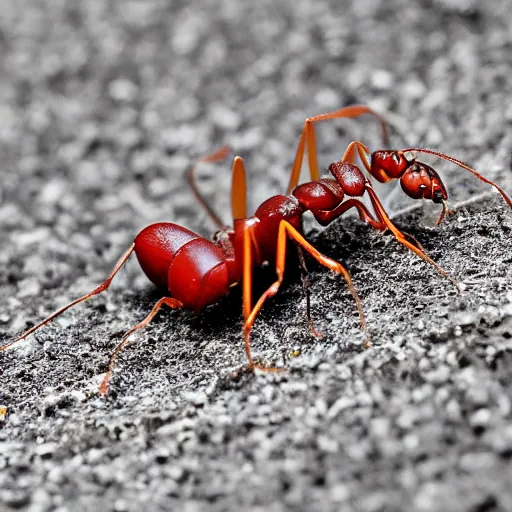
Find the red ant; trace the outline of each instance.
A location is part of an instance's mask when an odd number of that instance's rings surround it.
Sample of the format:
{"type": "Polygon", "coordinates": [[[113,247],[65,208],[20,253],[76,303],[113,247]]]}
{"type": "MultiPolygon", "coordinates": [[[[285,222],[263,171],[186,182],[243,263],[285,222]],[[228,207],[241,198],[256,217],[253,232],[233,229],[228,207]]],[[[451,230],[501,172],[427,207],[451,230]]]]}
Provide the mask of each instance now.
{"type": "MultiPolygon", "coordinates": [[[[439,273],[451,280],[460,291],[458,283],[430,258],[414,238],[400,231],[391,221],[370,182],[354,162],[358,155],[369,174],[382,183],[398,178],[405,193],[414,199],[425,198],[444,205],[438,224],[447,212],[447,191],[437,172],[426,164],[404,156],[410,152],[429,153],[454,163],[496,188],[512,209],[512,201],[500,187],[457,159],[429,149],[410,148],[399,151],[383,150],[371,153],[362,142],[351,142],[341,160],[328,166],[333,178],[320,178],[317,161],[314,124],[323,120],[372,114],[380,122],[385,145],[388,138],[387,123],[367,106],[350,106],[334,112],[306,119],[291,174],[287,195],[276,195],[262,203],[252,217],[246,217],[246,183],[244,163],[241,157],[235,157],[232,168],[232,202],[233,228],[227,228],[203,198],[196,184],[193,165],[188,172],[189,181],[196,196],[220,229],[210,241],[177,224],[160,222],[144,228],[119,260],[106,280],[94,290],[62,307],[10,343],[0,348],[1,351],[23,339],[73,306],[107,289],[116,274],[134,251],[144,272],[157,287],[169,290],[169,296],[161,298],[142,321],[127,331],[111,355],[107,372],[100,386],[100,393],[105,395],[118,353],[126,346],[130,335],[150,322],[164,304],[173,309],[189,308],[198,312],[227,294],[232,286],[242,282],[245,350],[249,369],[277,370],[256,364],[251,354],[249,336],[255,320],[265,301],[276,294],[283,280],[288,237],[297,244],[300,260],[303,265],[303,249],[321,264],[343,276],[356,303],[362,328],[366,333],[366,322],[362,303],[344,266],[320,253],[302,235],[302,215],[309,210],[320,224],[327,225],[351,208],[356,208],[361,220],[379,231],[390,230],[399,242],[436,268],[439,273]],[[252,267],[261,265],[265,262],[275,263],[277,279],[252,306],[252,267]],[[312,182],[298,185],[306,145],[312,182]],[[374,210],[373,216],[359,198],[367,193],[374,210]]],[[[226,157],[229,149],[225,147],[199,161],[215,162],[226,157]]],[[[367,334],[364,346],[372,345],[367,334]]]]}

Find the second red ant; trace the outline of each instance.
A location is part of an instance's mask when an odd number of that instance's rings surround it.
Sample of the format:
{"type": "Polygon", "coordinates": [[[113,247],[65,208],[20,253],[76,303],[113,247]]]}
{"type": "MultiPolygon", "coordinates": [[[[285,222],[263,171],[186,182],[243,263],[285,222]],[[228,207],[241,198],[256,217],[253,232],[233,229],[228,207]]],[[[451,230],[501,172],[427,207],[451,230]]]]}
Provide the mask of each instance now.
{"type": "MultiPolygon", "coordinates": [[[[458,288],[458,283],[430,258],[415,239],[399,230],[391,221],[369,180],[355,162],[358,156],[367,174],[382,183],[399,178],[404,193],[415,199],[427,199],[443,205],[438,224],[447,212],[448,193],[440,177],[431,166],[405,155],[411,153],[428,153],[447,160],[470,172],[497,189],[512,209],[512,201],[502,188],[459,160],[434,150],[414,148],[370,152],[364,144],[356,141],[349,144],[341,159],[328,167],[333,178],[319,178],[314,127],[318,121],[371,114],[378,120],[381,126],[385,146],[388,139],[387,123],[367,106],[350,106],[336,111],[307,119],[300,138],[290,178],[287,195],[276,195],[263,202],[252,217],[246,214],[246,183],[244,163],[241,157],[235,157],[232,168],[232,189],[231,198],[233,227],[227,229],[199,192],[192,167],[188,175],[194,192],[219,228],[212,241],[206,239],[179,225],[160,222],[144,228],[120,259],[107,279],[92,291],[62,307],[17,338],[0,349],[4,350],[31,334],[73,306],[107,289],[116,274],[134,251],[143,271],[156,286],[168,291],[168,296],[161,298],[142,321],[127,331],[111,355],[107,372],[100,386],[100,393],[106,395],[117,355],[126,345],[131,334],[147,325],[164,305],[174,309],[188,308],[198,312],[226,295],[234,284],[242,283],[243,294],[244,340],[249,369],[274,370],[257,364],[251,354],[250,333],[258,314],[266,300],[276,294],[283,280],[288,241],[293,240],[299,249],[299,260],[303,262],[302,251],[306,251],[322,265],[343,276],[356,304],[362,328],[366,333],[366,321],[362,303],[344,266],[319,252],[304,237],[302,230],[302,215],[309,210],[320,224],[327,225],[352,208],[356,209],[362,221],[381,231],[390,230],[398,241],[431,265],[458,288]],[[252,268],[265,262],[274,263],[277,278],[253,305],[252,300],[252,268]],[[307,148],[311,182],[298,185],[302,162],[307,148]],[[360,198],[366,194],[375,212],[370,212],[360,198]]],[[[214,162],[226,157],[230,149],[224,148],[200,160],[214,162]]],[[[367,334],[364,346],[372,345],[367,334]]]]}

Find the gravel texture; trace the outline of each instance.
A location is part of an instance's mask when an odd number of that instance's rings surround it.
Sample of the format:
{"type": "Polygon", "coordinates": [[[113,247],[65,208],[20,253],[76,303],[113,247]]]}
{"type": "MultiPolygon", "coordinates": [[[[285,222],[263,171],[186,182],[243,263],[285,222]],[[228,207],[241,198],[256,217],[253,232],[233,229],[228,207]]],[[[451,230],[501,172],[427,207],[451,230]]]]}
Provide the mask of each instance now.
{"type": "MultiPolygon", "coordinates": [[[[341,279],[310,263],[315,325],[326,335],[323,341],[314,341],[306,330],[304,293],[295,275],[259,316],[253,335],[254,350],[264,361],[289,368],[283,373],[231,376],[244,363],[239,290],[201,314],[165,311],[121,357],[106,401],[96,394],[108,357],[124,331],[144,317],[159,297],[132,260],[114,282],[110,291],[71,311],[13,349],[0,353],[0,510],[42,511],[243,510],[260,511],[512,511],[512,212],[490,188],[454,166],[427,158],[446,178],[454,203],[465,202],[441,227],[434,226],[436,209],[421,205],[396,216],[397,224],[418,238],[435,260],[465,285],[460,297],[449,282],[387,235],[374,232],[351,216],[308,235],[322,252],[347,264],[364,304],[375,347],[365,352],[354,304],[341,279]]],[[[368,103],[384,114],[394,126],[393,143],[433,147],[469,162],[512,194],[512,18],[509,1],[456,0],[262,1],[218,0],[207,1],[5,0],[0,2],[0,342],[6,342],[62,304],[99,284],[142,226],[166,218],[207,235],[214,229],[194,202],[182,174],[192,159],[228,142],[247,161],[252,209],[269,196],[284,190],[304,118],[352,103],[368,103]]],[[[339,158],[351,139],[361,139],[377,150],[380,140],[371,120],[333,122],[317,130],[322,167],[339,158]]],[[[229,215],[229,164],[200,171],[202,188],[226,219],[229,215]]],[[[388,203],[394,211],[408,206],[397,192],[388,203]]],[[[263,271],[257,281],[266,282],[273,274],[263,271]]]]}

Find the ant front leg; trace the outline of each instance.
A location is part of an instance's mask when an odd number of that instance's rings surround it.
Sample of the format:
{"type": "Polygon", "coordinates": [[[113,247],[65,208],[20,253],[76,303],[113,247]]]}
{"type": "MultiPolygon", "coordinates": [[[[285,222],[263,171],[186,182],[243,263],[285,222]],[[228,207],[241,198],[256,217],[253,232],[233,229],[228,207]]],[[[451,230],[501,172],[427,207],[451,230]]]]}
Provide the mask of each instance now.
{"type": "Polygon", "coordinates": [[[353,195],[362,196],[366,191],[370,197],[377,218],[374,218],[366,207],[359,199],[351,198],[342,202],[335,208],[329,211],[313,210],[312,213],[317,221],[324,226],[329,224],[351,208],[356,208],[362,221],[380,231],[390,230],[401,244],[405,246],[431,265],[444,277],[451,281],[460,294],[461,290],[458,281],[449,275],[444,269],[428,256],[420,243],[412,236],[401,231],[393,224],[369,181],[365,179],[360,170],[355,165],[340,161],[330,166],[330,170],[341,186],[351,191],[353,195]],[[414,244],[409,241],[407,237],[413,240],[414,244]]]}
{"type": "Polygon", "coordinates": [[[298,245],[312,256],[322,265],[343,276],[354,299],[359,313],[361,326],[366,335],[363,345],[366,348],[372,347],[372,343],[367,332],[366,321],[362,302],[357,293],[354,287],[349,273],[343,265],[323,255],[308,242],[289,222],[282,220],[279,227],[276,256],[276,266],[277,280],[264,292],[248,315],[244,315],[245,320],[244,331],[247,341],[256,318],[264,303],[267,299],[275,295],[279,289],[283,281],[286,261],[286,255],[287,235],[298,244],[298,245]]]}
{"type": "Polygon", "coordinates": [[[254,319],[248,324],[251,315],[252,307],[252,281],[253,259],[252,251],[254,246],[252,226],[249,224],[244,226],[243,239],[243,310],[244,326],[243,330],[244,338],[244,345],[247,358],[249,371],[252,371],[256,368],[266,371],[279,371],[278,369],[265,367],[255,362],[252,356],[250,342],[250,333],[254,319]]]}
{"type": "Polygon", "coordinates": [[[386,121],[378,114],[368,107],[363,105],[353,105],[332,112],[311,117],[306,119],[299,141],[287,191],[288,195],[296,187],[299,181],[300,173],[305,151],[307,146],[309,168],[312,181],[317,181],[320,176],[318,166],[316,144],[315,131],[314,124],[320,121],[341,118],[352,118],[367,114],[373,115],[380,123],[382,131],[383,146],[389,146],[389,130],[386,121]]]}
{"type": "Polygon", "coordinates": [[[377,195],[369,182],[366,187],[368,193],[375,211],[383,225],[392,232],[396,239],[402,244],[418,255],[421,258],[433,266],[439,273],[450,281],[456,288],[459,294],[462,292],[459,282],[451,276],[438,264],[427,255],[423,249],[412,244],[406,239],[404,234],[392,223],[377,195]]]}

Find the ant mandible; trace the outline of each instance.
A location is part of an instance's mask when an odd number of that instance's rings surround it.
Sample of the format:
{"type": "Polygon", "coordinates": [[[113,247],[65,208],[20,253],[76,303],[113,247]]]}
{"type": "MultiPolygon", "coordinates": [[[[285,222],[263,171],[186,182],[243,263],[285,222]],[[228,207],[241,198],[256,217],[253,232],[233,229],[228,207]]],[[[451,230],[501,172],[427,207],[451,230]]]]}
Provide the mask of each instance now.
{"type": "MultiPolygon", "coordinates": [[[[256,363],[251,354],[250,333],[258,314],[266,300],[276,294],[283,280],[288,238],[296,242],[301,263],[303,249],[321,264],[343,276],[356,304],[365,337],[364,346],[371,346],[362,303],[344,266],[319,252],[304,237],[302,231],[302,215],[309,210],[320,224],[327,225],[351,208],[356,208],[361,220],[376,229],[391,231],[397,240],[434,267],[460,290],[458,283],[427,255],[422,247],[413,237],[402,232],[393,224],[369,181],[355,162],[358,155],[367,173],[382,183],[398,178],[405,193],[414,199],[425,198],[444,205],[438,223],[442,221],[447,209],[448,194],[442,180],[433,168],[414,159],[407,159],[405,153],[420,152],[435,155],[456,164],[497,189],[512,209],[512,201],[498,185],[482,176],[463,162],[434,150],[414,148],[370,152],[363,143],[356,141],[350,143],[341,159],[328,167],[334,178],[320,178],[318,168],[314,124],[323,120],[372,114],[381,124],[384,145],[388,146],[388,128],[386,122],[369,107],[356,105],[307,119],[300,138],[290,178],[287,195],[276,195],[263,202],[252,217],[246,217],[246,180],[243,158],[236,156],[233,161],[231,203],[234,227],[227,228],[201,195],[195,180],[195,165],[189,169],[188,178],[195,194],[219,229],[212,242],[177,224],[160,222],[144,228],[120,259],[107,279],[92,291],[62,307],[17,338],[0,349],[4,350],[22,340],[73,306],[106,290],[114,277],[134,251],[146,276],[158,287],[169,291],[169,296],[159,299],[150,312],[142,321],[127,331],[111,355],[107,372],[100,386],[100,394],[106,395],[117,355],[126,345],[131,334],[147,325],[164,305],[174,309],[188,308],[198,312],[227,294],[231,286],[241,282],[243,290],[244,341],[249,371],[258,368],[268,371],[276,370],[256,363]],[[277,279],[252,306],[252,268],[266,262],[275,264],[277,279]],[[311,182],[298,185],[301,166],[307,148],[311,182]],[[366,192],[374,210],[373,216],[360,199],[366,192]]],[[[229,154],[229,148],[225,147],[199,160],[213,162],[221,160],[229,154]]]]}

